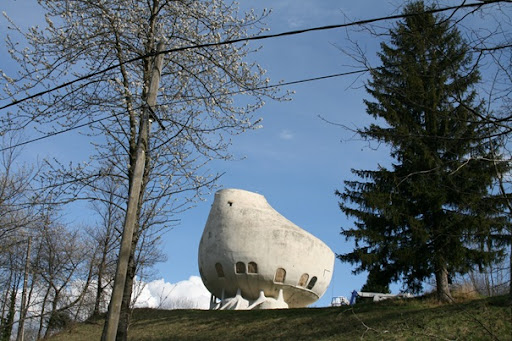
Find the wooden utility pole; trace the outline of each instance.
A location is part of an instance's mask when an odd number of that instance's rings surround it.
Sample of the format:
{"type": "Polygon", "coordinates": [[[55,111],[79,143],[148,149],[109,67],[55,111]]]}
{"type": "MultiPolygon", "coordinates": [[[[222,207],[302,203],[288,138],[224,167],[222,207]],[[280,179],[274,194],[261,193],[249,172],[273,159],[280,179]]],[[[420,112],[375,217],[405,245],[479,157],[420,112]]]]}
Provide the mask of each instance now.
{"type": "Polygon", "coordinates": [[[122,299],[127,274],[128,262],[132,245],[133,234],[137,223],[137,213],[139,206],[140,195],[145,167],[146,157],[146,149],[148,145],[148,137],[149,133],[151,112],[156,103],[157,94],[160,81],[161,72],[163,61],[163,54],[158,53],[163,51],[164,44],[160,42],[157,47],[157,53],[154,59],[150,78],[146,104],[144,108],[137,144],[136,157],[133,174],[130,180],[130,188],[124,225],[112,295],[108,310],[107,318],[105,323],[101,340],[104,341],[111,341],[115,340],[119,322],[122,299]]]}

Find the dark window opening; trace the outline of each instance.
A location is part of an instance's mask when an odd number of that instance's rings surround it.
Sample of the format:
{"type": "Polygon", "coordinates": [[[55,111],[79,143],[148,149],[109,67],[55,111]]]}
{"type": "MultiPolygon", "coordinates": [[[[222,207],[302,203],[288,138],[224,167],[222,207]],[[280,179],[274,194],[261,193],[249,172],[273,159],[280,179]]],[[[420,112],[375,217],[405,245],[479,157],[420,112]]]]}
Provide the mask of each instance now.
{"type": "Polygon", "coordinates": [[[307,287],[307,289],[311,290],[315,285],[317,280],[317,277],[315,276],[313,277],[312,277],[307,287]]]}
{"type": "Polygon", "coordinates": [[[286,273],[285,269],[281,268],[278,268],[276,271],[275,275],[274,282],[279,283],[284,283],[286,277],[286,273]]]}
{"type": "Polygon", "coordinates": [[[249,262],[248,265],[248,273],[258,273],[258,268],[256,263],[254,262],[249,262]]]}
{"type": "Polygon", "coordinates": [[[221,264],[216,262],[215,267],[218,277],[225,277],[224,274],[223,268],[221,264]]]}
{"type": "Polygon", "coordinates": [[[309,275],[306,273],[304,273],[300,278],[298,284],[298,286],[305,287],[309,278],[309,275]]]}
{"type": "Polygon", "coordinates": [[[228,201],[228,205],[231,206],[233,205],[233,202],[232,201],[228,201]]]}
{"type": "Polygon", "coordinates": [[[235,271],[237,274],[241,274],[246,273],[245,263],[241,262],[237,262],[235,267],[235,271]]]}

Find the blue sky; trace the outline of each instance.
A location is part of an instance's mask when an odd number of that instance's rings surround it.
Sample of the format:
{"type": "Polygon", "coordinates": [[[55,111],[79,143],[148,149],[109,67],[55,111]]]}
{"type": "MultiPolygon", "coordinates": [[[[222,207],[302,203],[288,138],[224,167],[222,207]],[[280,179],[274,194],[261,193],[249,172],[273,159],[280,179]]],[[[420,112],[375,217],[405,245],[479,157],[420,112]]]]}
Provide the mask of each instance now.
{"type": "MultiPolygon", "coordinates": [[[[289,87],[296,92],[290,102],[269,102],[256,114],[263,119],[263,128],[237,137],[233,141],[232,152],[245,160],[240,161],[216,163],[219,171],[226,172],[218,183],[224,188],[238,188],[261,193],[273,207],[291,221],[323,240],[336,253],[348,252],[352,246],[340,236],[340,226],[347,225],[346,219],[340,210],[334,192],[336,188],[342,188],[342,182],[350,177],[350,168],[372,167],[375,156],[381,154],[366,147],[364,143],[350,140],[354,134],[320,120],[319,115],[329,120],[349,125],[358,125],[369,121],[362,101],[364,90],[348,89],[355,78],[347,77],[306,83],[289,87]]],[[[349,71],[344,65],[351,62],[332,44],[342,44],[345,31],[334,30],[255,42],[264,47],[254,58],[267,70],[270,78],[275,81],[279,80],[290,81],[349,71]]],[[[181,224],[165,236],[165,243],[168,254],[168,261],[158,266],[162,276],[172,282],[182,279],[188,273],[178,270],[187,267],[197,275],[197,247],[214,195],[183,215],[181,224]]],[[[257,9],[274,8],[268,22],[270,33],[275,33],[308,27],[340,23],[344,20],[338,1],[257,1],[249,4],[258,5],[257,9]]],[[[349,296],[352,289],[360,290],[366,279],[364,275],[356,276],[351,275],[352,266],[336,260],[333,279],[329,288],[317,306],[329,305],[332,296],[349,296]]],[[[360,17],[365,11],[365,5],[357,4],[343,10],[360,17]]],[[[382,10],[366,14],[378,16],[386,12],[382,10]]]]}
{"type": "MultiPolygon", "coordinates": [[[[234,137],[231,151],[242,160],[229,162],[213,162],[213,168],[226,174],[217,182],[221,188],[239,188],[263,194],[272,206],[291,221],[323,240],[336,254],[351,251],[352,244],[340,236],[340,226],[350,227],[350,223],[338,208],[338,201],[334,194],[335,189],[342,189],[344,180],[352,178],[350,169],[366,169],[390,162],[384,147],[375,149],[354,138],[353,133],[338,126],[328,124],[319,117],[349,126],[361,126],[370,122],[362,98],[369,98],[361,88],[362,82],[352,76],[299,84],[288,88],[296,92],[290,102],[269,102],[255,115],[263,118],[263,128],[234,137]]],[[[272,82],[280,80],[291,81],[350,71],[347,65],[354,63],[336,47],[349,47],[345,30],[337,29],[255,42],[253,46],[260,45],[264,48],[252,57],[266,69],[272,82]]],[[[277,1],[261,0],[257,1],[241,1],[241,8],[274,9],[267,22],[271,33],[275,33],[309,27],[341,23],[352,20],[395,14],[400,1],[365,0],[348,2],[329,0],[295,0],[277,1]]],[[[213,194],[179,217],[182,222],[164,236],[163,246],[169,260],[156,266],[156,277],[174,283],[199,275],[197,263],[197,249],[213,198],[213,194]]],[[[60,136],[27,146],[23,151],[25,159],[31,161],[51,155],[65,160],[87,158],[88,140],[74,134],[60,136]]],[[[329,305],[332,296],[349,296],[353,289],[359,290],[366,280],[365,275],[355,276],[351,274],[353,267],[336,260],[333,279],[326,293],[316,306],[329,305]]],[[[0,11],[6,11],[15,21],[27,24],[39,21],[41,17],[31,0],[1,0],[0,11]]],[[[379,42],[366,35],[353,35],[373,59],[379,42]]],[[[0,68],[6,70],[13,66],[2,56],[0,68]]],[[[0,18],[0,35],[4,37],[6,29],[5,19],[0,18]]],[[[80,222],[79,215],[67,218],[80,222]]],[[[392,288],[396,293],[399,286],[392,288]]]]}

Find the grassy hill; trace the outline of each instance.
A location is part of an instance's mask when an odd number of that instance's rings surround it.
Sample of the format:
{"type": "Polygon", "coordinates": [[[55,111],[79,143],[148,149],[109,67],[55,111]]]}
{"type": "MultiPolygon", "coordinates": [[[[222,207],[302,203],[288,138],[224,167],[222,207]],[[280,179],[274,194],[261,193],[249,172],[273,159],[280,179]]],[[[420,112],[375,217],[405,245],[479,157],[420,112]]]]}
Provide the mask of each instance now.
{"type": "MultiPolygon", "coordinates": [[[[129,340],[354,340],[358,339],[371,340],[504,340],[512,340],[512,307],[507,296],[467,300],[449,305],[439,305],[429,298],[386,301],[375,303],[363,303],[352,306],[256,311],[215,311],[135,309],[129,336],[129,340]]],[[[104,320],[99,320],[78,324],[52,337],[52,341],[99,340],[104,320]]]]}

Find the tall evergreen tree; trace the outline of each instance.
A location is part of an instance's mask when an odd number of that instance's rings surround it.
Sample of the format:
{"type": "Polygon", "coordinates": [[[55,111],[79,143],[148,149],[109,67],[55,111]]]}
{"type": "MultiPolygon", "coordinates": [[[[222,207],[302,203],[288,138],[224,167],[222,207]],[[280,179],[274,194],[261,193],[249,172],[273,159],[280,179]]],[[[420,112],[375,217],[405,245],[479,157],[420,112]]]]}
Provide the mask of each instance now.
{"type": "Polygon", "coordinates": [[[450,276],[467,271],[477,265],[485,265],[499,254],[500,250],[485,250],[479,247],[489,236],[493,229],[501,229],[505,223],[489,193],[496,174],[493,164],[489,161],[490,132],[479,118],[483,107],[477,100],[473,87],[479,80],[478,70],[473,67],[467,45],[451,21],[428,12],[429,7],[420,1],[406,5],[404,13],[409,15],[390,30],[390,44],[382,43],[379,55],[382,66],[372,71],[366,90],[376,101],[365,101],[367,112],[379,121],[358,131],[362,137],[390,145],[393,162],[389,168],[379,166],[378,170],[352,170],[361,181],[345,181],[344,192],[335,192],[341,199],[340,208],[348,216],[355,218],[355,226],[341,231],[345,238],[355,240],[355,248],[352,252],[337,256],[342,260],[358,265],[354,272],[369,271],[372,286],[385,286],[394,281],[402,281],[409,290],[419,292],[425,280],[435,276],[438,300],[451,301],[449,285],[450,276]]]}

